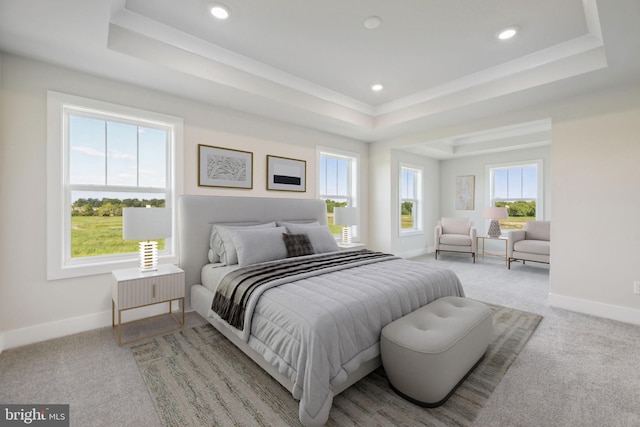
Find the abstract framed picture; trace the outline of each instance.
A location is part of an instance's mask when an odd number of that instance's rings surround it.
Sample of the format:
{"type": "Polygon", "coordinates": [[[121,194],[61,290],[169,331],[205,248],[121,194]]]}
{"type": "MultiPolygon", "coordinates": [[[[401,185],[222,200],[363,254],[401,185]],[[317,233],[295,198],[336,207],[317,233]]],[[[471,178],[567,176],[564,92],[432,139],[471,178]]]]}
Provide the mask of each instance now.
{"type": "Polygon", "coordinates": [[[306,161],[275,156],[267,155],[267,190],[286,191],[291,191],[306,192],[306,161]]]}
{"type": "Polygon", "coordinates": [[[198,144],[198,185],[203,186],[232,188],[253,189],[253,153],[244,151],[198,144]]]}
{"type": "Polygon", "coordinates": [[[468,175],[466,176],[460,176],[456,177],[456,193],[455,204],[456,210],[474,210],[475,179],[475,175],[468,175]]]}

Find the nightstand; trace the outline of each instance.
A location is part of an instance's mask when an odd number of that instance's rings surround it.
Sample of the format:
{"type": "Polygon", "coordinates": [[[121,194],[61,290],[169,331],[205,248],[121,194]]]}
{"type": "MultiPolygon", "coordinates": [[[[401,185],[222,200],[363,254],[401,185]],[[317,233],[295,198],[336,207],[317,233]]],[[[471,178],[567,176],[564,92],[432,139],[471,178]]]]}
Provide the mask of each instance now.
{"type": "MultiPolygon", "coordinates": [[[[120,345],[181,329],[184,325],[184,310],[185,280],[184,271],[175,265],[160,265],[156,271],[146,272],[141,272],[139,268],[116,270],[112,272],[112,327],[116,327],[115,313],[117,308],[118,315],[116,333],[119,346],[120,345]],[[168,314],[177,322],[178,326],[169,330],[165,330],[142,337],[123,342],[121,333],[122,321],[122,312],[146,306],[169,302],[169,312],[161,314],[160,316],[168,314]],[[176,318],[172,311],[172,302],[178,300],[181,307],[181,318],[176,318]]],[[[126,324],[136,322],[143,319],[123,323],[126,324]]]]}
{"type": "Polygon", "coordinates": [[[349,251],[366,249],[366,244],[364,243],[344,243],[338,242],[338,247],[339,247],[341,251],[349,251]]]}

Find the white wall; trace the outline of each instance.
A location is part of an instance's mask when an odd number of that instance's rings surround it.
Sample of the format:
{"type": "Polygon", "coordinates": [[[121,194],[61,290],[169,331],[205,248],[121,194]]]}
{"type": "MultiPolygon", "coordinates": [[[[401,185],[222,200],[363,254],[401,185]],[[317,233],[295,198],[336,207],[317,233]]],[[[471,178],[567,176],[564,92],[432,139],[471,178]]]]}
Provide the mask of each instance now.
{"type": "Polygon", "coordinates": [[[555,120],[553,124],[552,160],[553,164],[553,209],[551,267],[551,288],[550,303],[555,306],[632,323],[640,324],[640,295],[634,295],[632,283],[640,277],[640,88],[619,95],[620,104],[632,97],[637,106],[576,119],[555,120]]]}
{"type": "Polygon", "coordinates": [[[369,207],[370,229],[368,247],[372,249],[392,253],[405,257],[416,256],[426,253],[429,245],[433,246],[433,229],[431,225],[439,215],[439,193],[440,189],[439,176],[439,161],[394,148],[387,142],[371,143],[369,163],[370,167],[369,178],[370,182],[369,207]],[[418,234],[399,236],[399,172],[401,162],[423,168],[422,195],[424,205],[422,223],[422,232],[418,234]]]}
{"type": "Polygon", "coordinates": [[[440,194],[440,161],[400,150],[392,150],[391,173],[392,190],[390,195],[391,211],[391,238],[392,252],[401,256],[408,257],[421,255],[427,253],[429,248],[434,246],[434,225],[439,218],[440,206],[439,200],[440,194]],[[422,168],[422,194],[423,204],[422,229],[419,234],[399,235],[399,176],[401,163],[422,168]]]}
{"type": "Polygon", "coordinates": [[[477,228],[477,235],[486,235],[490,221],[482,217],[483,209],[489,206],[489,193],[487,167],[490,166],[543,159],[543,165],[544,184],[543,220],[551,220],[551,150],[550,146],[532,148],[494,153],[486,155],[460,158],[442,161],[440,167],[441,193],[440,204],[442,217],[470,217],[477,228]],[[456,176],[475,175],[475,197],[474,210],[455,210],[455,186],[456,176]]]}
{"type": "MultiPolygon", "coordinates": [[[[486,189],[486,165],[543,159],[545,193],[543,218],[552,220],[552,243],[550,277],[551,286],[549,302],[552,306],[640,325],[640,295],[633,295],[633,281],[640,280],[640,224],[637,218],[640,211],[640,84],[625,85],[580,95],[529,111],[515,111],[497,118],[493,125],[497,127],[552,117],[552,146],[440,161],[440,198],[438,202],[441,216],[470,216],[478,226],[478,233],[484,233],[489,224],[481,215],[488,196],[486,189]],[[454,203],[455,176],[476,175],[476,205],[474,211],[456,211],[454,203]]],[[[390,141],[371,145],[371,179],[384,191],[372,186],[370,213],[372,223],[381,230],[391,230],[391,196],[382,192],[392,192],[392,152],[403,144],[390,141]]],[[[485,120],[462,124],[460,129],[443,129],[452,135],[489,128],[485,120]]],[[[373,239],[382,242],[384,251],[394,247],[389,234],[385,240],[373,239]]],[[[371,232],[376,233],[379,229],[371,227],[371,232]]]]}
{"type": "MultiPolygon", "coordinates": [[[[359,153],[362,163],[360,170],[362,206],[368,206],[368,147],[365,143],[273,121],[172,96],[3,53],[0,57],[1,94],[0,105],[0,195],[4,205],[0,212],[0,342],[7,348],[93,328],[110,325],[111,308],[110,275],[105,275],[53,281],[46,280],[45,224],[46,219],[46,91],[51,90],[168,114],[184,118],[184,189],[187,194],[220,194],[237,196],[284,197],[316,198],[316,145],[328,146],[359,153]],[[254,153],[254,190],[219,189],[197,186],[197,144],[205,144],[246,150],[254,153]],[[307,161],[307,193],[266,191],[266,157],[268,153],[307,161]]],[[[367,241],[367,210],[363,214],[362,240],[367,241]]]]}
{"type": "Polygon", "coordinates": [[[369,221],[370,231],[368,240],[361,239],[362,242],[366,242],[370,249],[387,252],[391,252],[392,245],[391,238],[392,229],[391,214],[391,196],[392,186],[391,163],[391,150],[383,144],[374,144],[370,146],[369,168],[368,173],[370,193],[369,196],[369,221]]]}

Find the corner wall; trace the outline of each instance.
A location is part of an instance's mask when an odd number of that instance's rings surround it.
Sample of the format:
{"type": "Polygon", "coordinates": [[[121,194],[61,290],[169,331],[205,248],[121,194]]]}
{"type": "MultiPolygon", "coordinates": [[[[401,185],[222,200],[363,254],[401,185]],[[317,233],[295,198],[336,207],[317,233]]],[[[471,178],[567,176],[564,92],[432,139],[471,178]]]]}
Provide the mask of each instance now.
{"type": "MultiPolygon", "coordinates": [[[[8,348],[100,327],[111,326],[111,299],[110,274],[49,281],[46,277],[46,91],[51,90],[172,115],[184,118],[184,190],[186,194],[271,197],[316,198],[317,194],[316,145],[332,147],[359,153],[361,161],[360,171],[362,206],[368,206],[368,145],[362,142],[287,124],[211,105],[205,104],[8,54],[0,54],[0,195],[4,203],[0,214],[0,342],[8,348]],[[197,185],[197,144],[203,144],[252,151],[254,155],[254,189],[247,190],[201,187],[197,185]],[[303,193],[266,190],[266,154],[307,160],[307,191],[303,193]]],[[[362,241],[368,240],[366,225],[362,230],[362,241]]],[[[365,224],[368,216],[366,211],[360,214],[365,224]]]]}
{"type": "Polygon", "coordinates": [[[500,152],[487,155],[466,157],[441,161],[440,170],[441,192],[440,204],[442,217],[469,217],[475,224],[478,236],[486,234],[490,221],[482,217],[483,209],[489,205],[489,187],[487,171],[487,167],[505,164],[523,162],[542,159],[543,163],[543,184],[544,188],[543,215],[545,220],[551,220],[551,146],[545,146],[533,148],[500,152]],[[475,175],[475,198],[473,210],[455,210],[455,190],[456,176],[475,175]]]}
{"type": "MultiPolygon", "coordinates": [[[[638,218],[640,210],[640,105],[617,112],[603,113],[583,118],[554,121],[552,155],[554,165],[553,182],[553,208],[550,303],[554,306],[640,325],[640,295],[633,295],[633,281],[640,280],[640,222],[638,218]]],[[[640,87],[619,96],[621,105],[625,99],[635,98],[637,105],[640,98],[640,87]]]]}

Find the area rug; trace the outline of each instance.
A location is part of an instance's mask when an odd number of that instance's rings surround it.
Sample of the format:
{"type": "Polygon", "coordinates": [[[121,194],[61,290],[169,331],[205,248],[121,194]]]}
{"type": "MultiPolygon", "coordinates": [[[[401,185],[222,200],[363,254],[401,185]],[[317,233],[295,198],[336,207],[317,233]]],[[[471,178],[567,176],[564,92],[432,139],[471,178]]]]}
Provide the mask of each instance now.
{"type": "MultiPolygon", "coordinates": [[[[131,347],[136,362],[164,426],[299,426],[298,404],[288,391],[266,373],[209,324],[152,339],[131,347]]],[[[494,322],[493,339],[483,360],[443,406],[431,409],[422,408],[404,400],[390,389],[384,370],[380,368],[334,398],[328,426],[467,426],[471,424],[541,320],[539,315],[495,305],[487,304],[492,310],[494,322]]]]}

